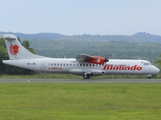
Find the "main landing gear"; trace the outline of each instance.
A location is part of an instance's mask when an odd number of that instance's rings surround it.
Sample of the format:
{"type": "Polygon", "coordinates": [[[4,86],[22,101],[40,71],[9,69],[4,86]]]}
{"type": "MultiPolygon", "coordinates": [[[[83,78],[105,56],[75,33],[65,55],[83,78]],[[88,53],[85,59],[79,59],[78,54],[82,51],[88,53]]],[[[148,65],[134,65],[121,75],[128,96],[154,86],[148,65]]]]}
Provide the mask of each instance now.
{"type": "Polygon", "coordinates": [[[83,76],[84,79],[89,79],[90,78],[90,74],[86,74],[86,72],[83,76]]]}

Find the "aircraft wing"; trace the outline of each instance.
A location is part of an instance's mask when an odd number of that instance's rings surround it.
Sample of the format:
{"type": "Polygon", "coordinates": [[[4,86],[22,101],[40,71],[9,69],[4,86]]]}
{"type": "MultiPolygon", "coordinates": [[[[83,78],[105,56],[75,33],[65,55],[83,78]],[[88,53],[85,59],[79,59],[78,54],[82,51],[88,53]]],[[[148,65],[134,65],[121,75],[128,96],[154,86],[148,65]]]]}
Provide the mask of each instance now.
{"type": "Polygon", "coordinates": [[[80,62],[85,62],[89,60],[92,60],[93,58],[93,57],[85,54],[81,54],[76,56],[76,60],[80,62]]]}
{"type": "Polygon", "coordinates": [[[76,56],[76,60],[80,62],[86,62],[96,64],[104,64],[104,63],[109,61],[109,60],[103,57],[97,56],[90,56],[85,54],[81,54],[76,56]]]}

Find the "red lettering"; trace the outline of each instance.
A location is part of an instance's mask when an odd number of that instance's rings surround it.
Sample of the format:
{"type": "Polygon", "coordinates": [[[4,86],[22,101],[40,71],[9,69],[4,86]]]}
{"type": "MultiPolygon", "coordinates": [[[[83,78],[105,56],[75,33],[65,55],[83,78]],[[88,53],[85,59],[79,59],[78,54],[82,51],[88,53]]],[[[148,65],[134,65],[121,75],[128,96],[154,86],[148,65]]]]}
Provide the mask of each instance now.
{"type": "Polygon", "coordinates": [[[106,64],[103,69],[106,70],[138,70],[138,71],[142,70],[142,67],[141,66],[133,65],[135,66],[130,66],[118,65],[114,66],[111,64],[106,64]]]}
{"type": "Polygon", "coordinates": [[[113,69],[113,65],[109,65],[109,69],[112,70],[113,69]]]}
{"type": "Polygon", "coordinates": [[[47,68],[50,70],[62,70],[62,68],[58,68],[55,67],[51,68],[47,68]]]}
{"type": "Polygon", "coordinates": [[[136,70],[142,70],[142,67],[140,66],[136,68],[138,69],[136,70]]]}
{"type": "Polygon", "coordinates": [[[120,68],[118,66],[114,66],[113,69],[114,70],[118,70],[120,68]]]}
{"type": "Polygon", "coordinates": [[[126,70],[131,70],[131,67],[130,66],[126,66],[125,69],[126,70]]]}
{"type": "Polygon", "coordinates": [[[137,65],[133,66],[132,65],[131,70],[136,70],[137,66],[137,65]]]}
{"type": "Polygon", "coordinates": [[[125,70],[125,69],[124,65],[120,65],[119,68],[119,70],[125,70]]]}
{"type": "Polygon", "coordinates": [[[113,65],[109,64],[107,65],[105,65],[104,68],[106,70],[112,70],[113,69],[113,65]]]}

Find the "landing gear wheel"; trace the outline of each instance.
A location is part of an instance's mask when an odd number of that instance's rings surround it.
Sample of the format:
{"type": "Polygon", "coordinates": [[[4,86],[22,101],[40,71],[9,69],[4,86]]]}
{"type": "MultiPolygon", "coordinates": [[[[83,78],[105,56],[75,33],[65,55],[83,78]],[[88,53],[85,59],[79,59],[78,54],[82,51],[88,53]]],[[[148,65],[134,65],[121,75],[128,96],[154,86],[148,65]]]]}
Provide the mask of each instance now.
{"type": "Polygon", "coordinates": [[[147,75],[148,79],[151,79],[153,77],[151,75],[147,75]]]}
{"type": "Polygon", "coordinates": [[[87,75],[83,75],[84,80],[85,79],[89,79],[90,77],[90,75],[88,73],[87,75]]]}

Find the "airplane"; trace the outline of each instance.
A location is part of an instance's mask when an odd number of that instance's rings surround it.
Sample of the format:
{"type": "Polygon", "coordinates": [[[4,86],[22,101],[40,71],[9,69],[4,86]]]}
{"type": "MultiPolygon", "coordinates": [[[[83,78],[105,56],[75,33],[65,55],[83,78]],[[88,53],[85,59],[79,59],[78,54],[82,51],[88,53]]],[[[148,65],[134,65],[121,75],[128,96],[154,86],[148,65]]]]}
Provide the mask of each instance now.
{"type": "Polygon", "coordinates": [[[150,79],[153,75],[157,74],[160,70],[149,62],[150,61],[144,60],[123,59],[107,59],[103,57],[97,56],[92,56],[84,54],[80,54],[75,57],[77,58],[53,58],[37,55],[30,52],[25,48],[21,45],[16,36],[12,34],[4,34],[3,36],[10,60],[3,60],[2,62],[5,64],[14,66],[31,70],[36,71],[46,72],[53,73],[62,73],[79,75],[83,76],[84,79],[88,79],[92,76],[97,76],[106,74],[109,75],[146,75],[150,79]]]}

